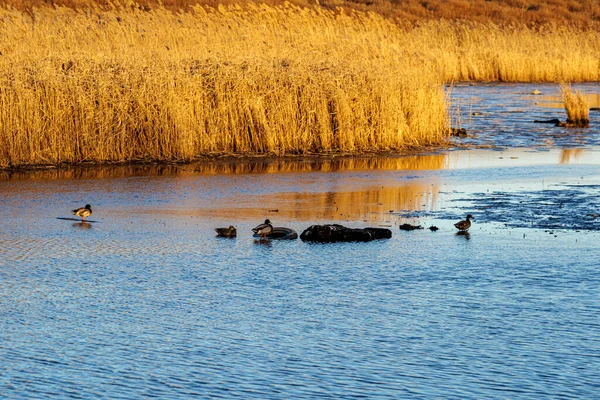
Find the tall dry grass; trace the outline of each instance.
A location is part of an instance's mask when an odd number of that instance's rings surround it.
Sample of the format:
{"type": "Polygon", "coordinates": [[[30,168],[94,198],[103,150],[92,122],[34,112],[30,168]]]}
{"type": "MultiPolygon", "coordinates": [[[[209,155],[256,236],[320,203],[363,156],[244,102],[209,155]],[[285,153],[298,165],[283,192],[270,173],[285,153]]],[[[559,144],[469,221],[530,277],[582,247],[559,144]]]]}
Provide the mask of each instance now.
{"type": "Polygon", "coordinates": [[[456,23],[445,21],[425,23],[407,32],[407,40],[412,45],[404,47],[408,57],[415,61],[414,68],[423,65],[438,72],[439,78],[444,81],[554,82],[567,81],[571,82],[594,81],[600,80],[600,42],[597,31],[576,29],[568,27],[549,25],[535,29],[524,27],[511,27],[501,28],[494,24],[456,23]]]}
{"type": "Polygon", "coordinates": [[[578,90],[574,92],[569,84],[562,83],[560,87],[563,100],[567,116],[566,126],[583,127],[587,127],[589,124],[589,106],[583,94],[578,90]]]}
{"type": "Polygon", "coordinates": [[[196,8],[194,13],[174,14],[165,10],[146,12],[132,6],[103,11],[39,8],[31,15],[11,10],[0,10],[0,165],[57,164],[63,162],[106,162],[136,160],[165,160],[186,161],[205,154],[294,154],[398,150],[440,143],[447,135],[446,97],[442,87],[430,71],[411,71],[393,43],[398,37],[397,28],[378,17],[366,15],[336,15],[330,12],[301,9],[290,5],[278,8],[258,6],[211,9],[196,8]]]}
{"type": "Polygon", "coordinates": [[[472,80],[495,81],[577,81],[600,80],[600,43],[595,32],[565,28],[501,28],[492,24],[471,24],[437,21],[414,26],[398,24],[374,14],[303,8],[288,4],[274,8],[264,5],[196,7],[190,12],[174,13],[160,7],[149,11],[129,2],[109,9],[42,7],[23,12],[12,9],[0,10],[0,166],[142,160],[188,161],[203,155],[230,154],[266,154],[271,155],[397,151],[439,144],[448,137],[449,120],[443,82],[472,80]]]}

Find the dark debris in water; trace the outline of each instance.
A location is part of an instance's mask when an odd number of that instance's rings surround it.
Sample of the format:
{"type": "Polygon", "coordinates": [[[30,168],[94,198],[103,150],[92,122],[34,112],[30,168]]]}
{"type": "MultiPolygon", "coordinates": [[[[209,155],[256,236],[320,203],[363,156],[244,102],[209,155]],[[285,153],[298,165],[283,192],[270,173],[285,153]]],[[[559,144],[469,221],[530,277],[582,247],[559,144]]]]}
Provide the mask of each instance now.
{"type": "Polygon", "coordinates": [[[413,225],[408,223],[404,223],[398,227],[400,228],[398,229],[407,231],[418,230],[422,229],[424,228],[420,225],[413,225]]]}

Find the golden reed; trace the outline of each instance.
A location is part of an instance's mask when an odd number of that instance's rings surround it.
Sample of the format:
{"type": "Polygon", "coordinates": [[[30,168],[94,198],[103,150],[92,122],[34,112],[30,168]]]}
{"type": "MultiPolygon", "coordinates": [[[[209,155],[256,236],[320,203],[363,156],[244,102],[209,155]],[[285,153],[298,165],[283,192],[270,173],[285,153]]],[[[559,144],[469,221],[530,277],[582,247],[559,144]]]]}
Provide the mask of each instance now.
{"type": "Polygon", "coordinates": [[[583,94],[579,91],[573,92],[570,85],[562,83],[560,87],[565,109],[567,114],[566,126],[579,127],[585,127],[589,126],[589,106],[583,94]]]}
{"type": "Polygon", "coordinates": [[[593,33],[562,28],[534,31],[527,28],[501,29],[493,25],[472,25],[432,22],[405,27],[375,14],[335,12],[286,5],[275,7],[251,4],[244,6],[196,7],[190,12],[175,13],[161,8],[145,11],[130,3],[107,9],[35,8],[25,12],[0,8],[0,167],[65,163],[147,161],[189,161],[205,155],[275,155],[398,151],[443,143],[449,135],[448,99],[442,83],[461,80],[564,81],[599,80],[600,45],[593,33]]]}

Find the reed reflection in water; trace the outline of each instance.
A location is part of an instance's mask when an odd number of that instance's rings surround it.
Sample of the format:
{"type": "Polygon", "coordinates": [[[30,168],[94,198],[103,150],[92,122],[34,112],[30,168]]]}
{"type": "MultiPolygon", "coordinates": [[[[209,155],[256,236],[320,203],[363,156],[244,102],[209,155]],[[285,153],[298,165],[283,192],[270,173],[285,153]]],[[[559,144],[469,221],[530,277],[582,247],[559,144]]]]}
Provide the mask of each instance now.
{"type": "Polygon", "coordinates": [[[324,158],[320,157],[265,159],[247,159],[205,160],[187,164],[140,164],[85,166],[78,166],[62,168],[49,168],[25,170],[0,170],[0,179],[70,179],[93,178],[114,178],[144,175],[145,176],[184,176],[222,174],[275,173],[308,172],[334,172],[358,170],[434,170],[447,168],[447,156],[443,154],[434,155],[363,157],[338,157],[324,158]]]}
{"type": "MultiPolygon", "coordinates": [[[[275,224],[299,221],[368,221],[391,224],[391,211],[432,209],[436,201],[436,178],[418,179],[413,177],[422,174],[409,171],[447,169],[447,155],[429,155],[427,156],[347,158],[245,161],[224,161],[206,162],[184,165],[132,165],[24,171],[4,173],[11,185],[6,185],[4,196],[9,203],[13,198],[26,196],[39,209],[42,203],[47,209],[44,214],[61,218],[60,210],[71,210],[75,205],[66,202],[82,202],[97,205],[96,218],[116,218],[126,222],[140,217],[169,218],[171,223],[189,223],[189,218],[212,219],[227,226],[243,221],[261,221],[270,217],[275,224]]],[[[73,225],[79,230],[87,227],[73,225]]]]}
{"type": "Polygon", "coordinates": [[[10,203],[14,197],[25,196],[35,203],[35,210],[47,202],[50,215],[58,217],[56,209],[70,210],[81,202],[98,204],[107,213],[127,220],[136,214],[181,216],[216,219],[227,225],[240,220],[262,221],[271,215],[276,221],[317,220],[393,223],[392,211],[397,214],[403,211],[434,211],[440,209],[440,174],[426,171],[573,163],[597,163],[597,152],[578,149],[555,149],[539,153],[526,149],[514,149],[501,152],[485,150],[453,151],[446,154],[421,155],[400,157],[328,158],[305,158],[262,160],[216,160],[190,164],[98,166],[92,167],[1,172],[0,178],[13,184],[4,186],[5,201],[10,203]],[[60,205],[67,201],[72,201],[78,204],[60,205]]]}
{"type": "MultiPolygon", "coordinates": [[[[559,93],[554,95],[549,95],[541,96],[535,105],[548,108],[553,108],[564,109],[564,102],[562,97],[559,93]]],[[[590,108],[596,108],[600,107],[600,94],[596,93],[583,93],[583,96],[590,108]]]]}
{"type": "Polygon", "coordinates": [[[585,150],[581,149],[562,149],[561,151],[560,160],[560,164],[568,164],[576,160],[580,159],[583,155],[585,150]]]}
{"type": "MultiPolygon", "coordinates": [[[[349,192],[303,193],[284,193],[278,195],[271,201],[275,201],[277,214],[280,218],[310,221],[319,220],[377,222],[390,224],[396,220],[392,218],[392,212],[407,211],[432,210],[437,208],[437,200],[438,186],[423,184],[406,184],[395,188],[383,187],[369,189],[365,188],[359,191],[349,192]]],[[[252,215],[257,219],[264,215],[264,209],[250,209],[245,211],[245,215],[252,215]]],[[[222,210],[224,216],[230,210],[222,210]]]]}
{"type": "MultiPolygon", "coordinates": [[[[265,174],[319,172],[372,171],[435,170],[473,168],[492,166],[502,166],[510,159],[511,166],[520,165],[548,164],[576,162],[596,163],[596,149],[552,149],[539,152],[527,148],[505,149],[500,155],[497,151],[479,150],[454,151],[441,154],[402,156],[336,157],[325,158],[321,157],[266,159],[217,159],[205,160],[187,164],[143,164],[80,166],[53,168],[13,170],[0,170],[0,180],[39,179],[105,179],[138,176],[172,176],[187,177],[200,175],[243,174],[265,174]]],[[[572,140],[577,142],[577,137],[572,140]]]]}

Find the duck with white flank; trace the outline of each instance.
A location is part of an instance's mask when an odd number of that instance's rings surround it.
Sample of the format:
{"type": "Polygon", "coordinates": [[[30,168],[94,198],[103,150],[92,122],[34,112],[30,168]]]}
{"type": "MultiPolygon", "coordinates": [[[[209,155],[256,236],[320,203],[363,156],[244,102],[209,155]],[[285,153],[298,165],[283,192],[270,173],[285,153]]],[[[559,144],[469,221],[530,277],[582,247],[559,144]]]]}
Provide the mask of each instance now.
{"type": "Polygon", "coordinates": [[[252,231],[256,234],[260,235],[261,239],[265,239],[268,234],[272,233],[273,229],[273,227],[269,219],[266,219],[264,223],[259,225],[252,229],[252,231]]]}
{"type": "Polygon", "coordinates": [[[82,218],[82,221],[85,221],[85,218],[91,215],[92,213],[91,205],[87,204],[83,207],[76,209],[72,210],[72,214],[82,218]]]}
{"type": "Polygon", "coordinates": [[[471,223],[470,219],[474,219],[472,220],[475,221],[474,217],[470,214],[469,213],[466,217],[466,219],[458,222],[453,225],[460,231],[466,231],[471,227],[471,223]]]}

